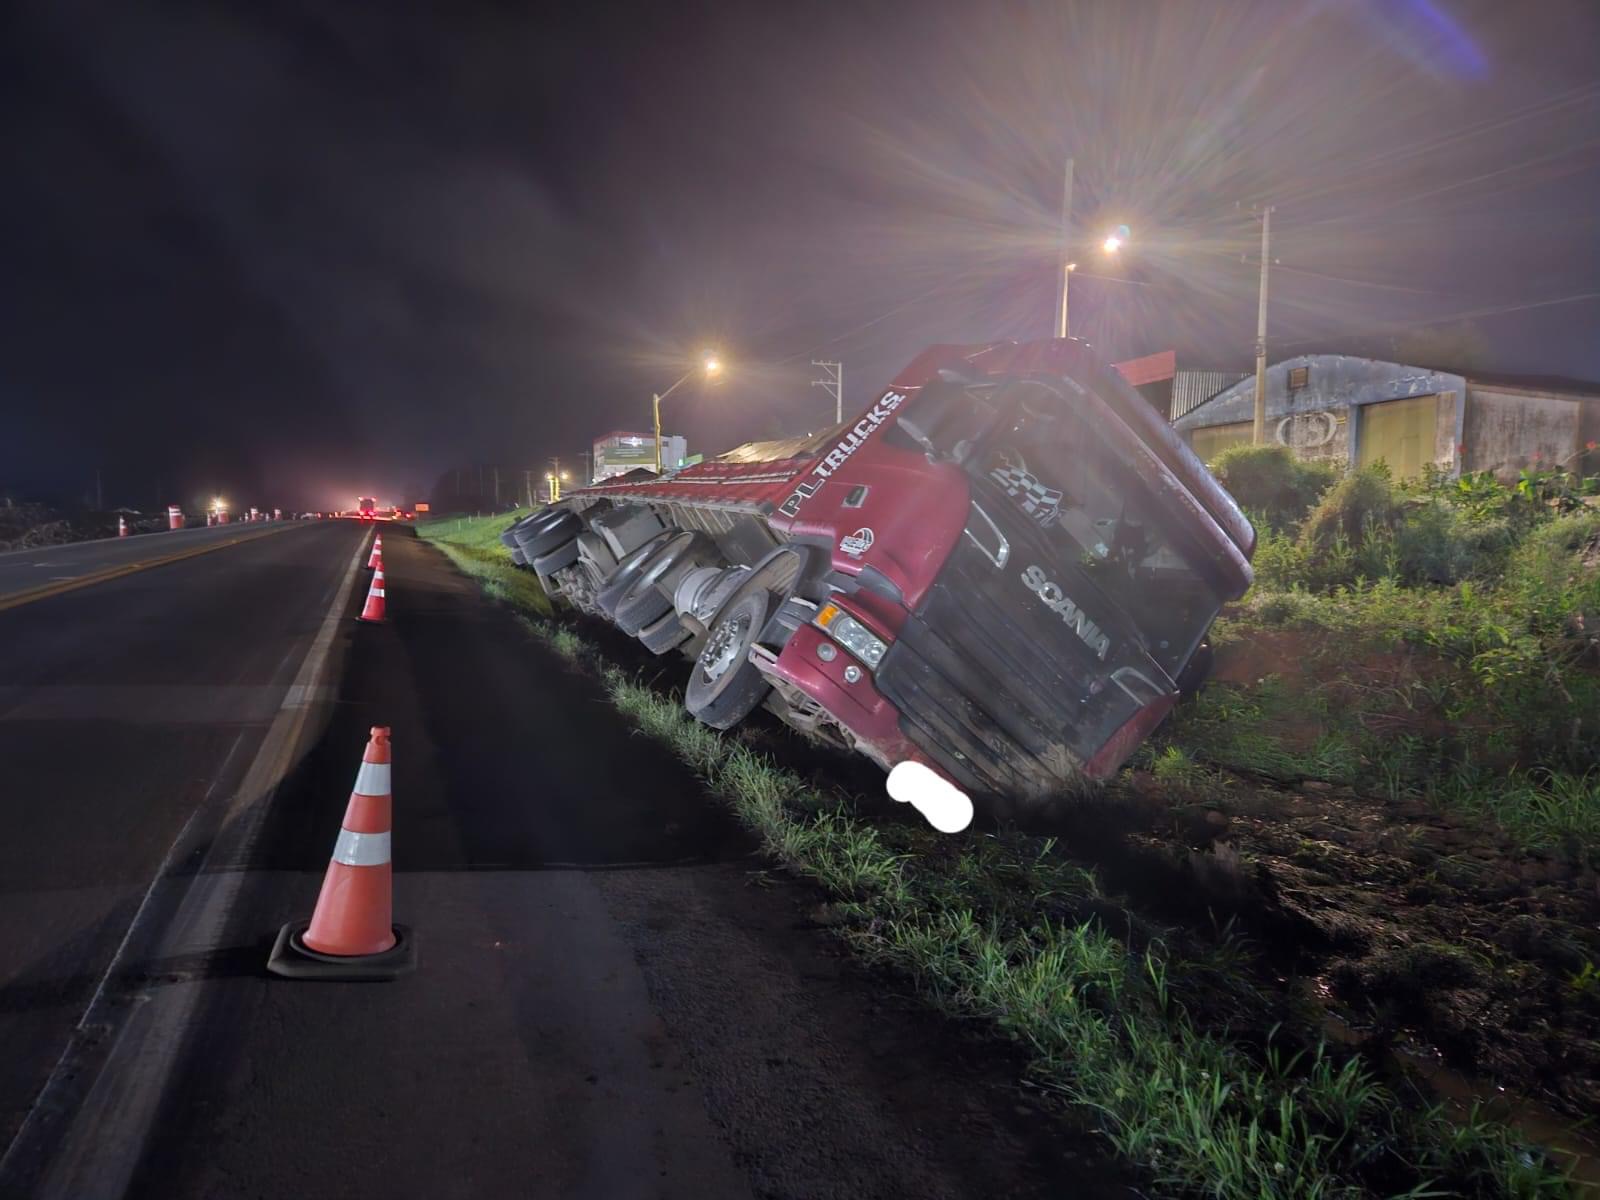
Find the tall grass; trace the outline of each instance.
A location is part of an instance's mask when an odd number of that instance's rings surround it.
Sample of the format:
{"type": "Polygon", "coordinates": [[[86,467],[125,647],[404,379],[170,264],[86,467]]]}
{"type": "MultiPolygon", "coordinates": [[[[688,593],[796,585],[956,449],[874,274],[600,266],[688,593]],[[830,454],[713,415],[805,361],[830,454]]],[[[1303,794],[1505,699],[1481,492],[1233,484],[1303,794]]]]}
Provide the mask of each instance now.
{"type": "Polygon", "coordinates": [[[1414,793],[1501,825],[1516,844],[1529,848],[1558,845],[1600,864],[1600,716],[1600,511],[1590,493],[1600,486],[1559,472],[1529,473],[1512,486],[1483,475],[1396,485],[1381,468],[1355,472],[1326,492],[1298,523],[1264,525],[1255,557],[1257,585],[1227,623],[1226,636],[1238,643],[1262,632],[1287,631],[1317,660],[1314,681],[1267,699],[1272,682],[1237,686],[1234,698],[1207,697],[1171,731],[1178,744],[1209,763],[1281,779],[1304,778],[1353,783],[1391,798],[1414,793]],[[1375,687],[1360,676],[1364,665],[1387,659],[1418,663],[1407,687],[1375,687]],[[1291,749],[1281,730],[1307,720],[1323,723],[1327,737],[1312,752],[1291,749]],[[1343,707],[1333,716],[1315,706],[1336,691],[1343,707]]]}

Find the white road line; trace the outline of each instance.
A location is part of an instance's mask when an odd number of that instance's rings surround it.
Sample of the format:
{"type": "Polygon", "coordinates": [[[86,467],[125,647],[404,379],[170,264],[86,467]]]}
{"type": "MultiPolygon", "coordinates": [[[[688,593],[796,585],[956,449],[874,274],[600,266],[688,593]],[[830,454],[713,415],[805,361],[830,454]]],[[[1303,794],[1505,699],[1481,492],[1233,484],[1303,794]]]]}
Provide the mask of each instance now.
{"type": "MultiPolygon", "coordinates": [[[[150,957],[161,958],[169,944],[180,941],[192,954],[198,940],[212,950],[243,884],[246,871],[208,871],[222,834],[212,839],[205,858],[191,875],[170,877],[171,867],[193,849],[184,842],[208,804],[202,801],[173,842],[67,1046],[0,1163],[0,1196],[11,1195],[33,1164],[26,1150],[43,1120],[59,1114],[68,1121],[32,1195],[38,1199],[123,1196],[141,1155],[204,980],[142,996],[143,1004],[120,1006],[107,996],[107,984],[128,969],[129,948],[137,942],[157,942],[150,957]],[[81,1068],[82,1043],[118,1021],[117,1007],[128,1013],[82,1104],[69,1115],[57,1111],[81,1068]],[[185,888],[166,929],[158,934],[145,928],[163,883],[185,888]]],[[[240,858],[246,860],[274,792],[291,767],[312,710],[309,698],[321,695],[328,655],[368,549],[363,538],[337,589],[333,602],[222,820],[224,828],[239,819],[240,858]]]]}

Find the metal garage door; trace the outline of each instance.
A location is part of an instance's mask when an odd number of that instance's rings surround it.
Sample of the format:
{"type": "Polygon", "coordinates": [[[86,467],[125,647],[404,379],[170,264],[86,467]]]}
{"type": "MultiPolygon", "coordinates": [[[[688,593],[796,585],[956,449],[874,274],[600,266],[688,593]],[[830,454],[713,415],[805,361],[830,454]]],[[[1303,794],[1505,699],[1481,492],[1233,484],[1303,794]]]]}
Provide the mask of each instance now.
{"type": "Polygon", "coordinates": [[[1208,463],[1222,450],[1232,445],[1249,443],[1253,437],[1253,422],[1243,422],[1196,428],[1191,432],[1191,446],[1197,456],[1204,462],[1208,463]]]}
{"type": "Polygon", "coordinates": [[[1417,477],[1434,457],[1439,397],[1437,393],[1360,406],[1359,412],[1359,437],[1358,466],[1365,467],[1381,460],[1387,462],[1395,478],[1417,477]]]}

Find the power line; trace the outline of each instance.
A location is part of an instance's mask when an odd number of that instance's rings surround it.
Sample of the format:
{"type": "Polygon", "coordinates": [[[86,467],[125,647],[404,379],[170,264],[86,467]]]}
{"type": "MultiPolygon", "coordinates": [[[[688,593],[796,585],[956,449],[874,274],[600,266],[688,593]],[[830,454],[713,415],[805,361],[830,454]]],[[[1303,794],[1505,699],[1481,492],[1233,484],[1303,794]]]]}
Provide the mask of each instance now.
{"type": "Polygon", "coordinates": [[[1362,337],[1375,336],[1401,329],[1419,329],[1454,321],[1460,321],[1600,299],[1600,290],[1549,299],[1499,306],[1494,306],[1460,312],[1423,321],[1399,325],[1391,323],[1382,327],[1292,340],[1279,343],[1279,348],[1311,344],[1333,337],[1362,337]]]}

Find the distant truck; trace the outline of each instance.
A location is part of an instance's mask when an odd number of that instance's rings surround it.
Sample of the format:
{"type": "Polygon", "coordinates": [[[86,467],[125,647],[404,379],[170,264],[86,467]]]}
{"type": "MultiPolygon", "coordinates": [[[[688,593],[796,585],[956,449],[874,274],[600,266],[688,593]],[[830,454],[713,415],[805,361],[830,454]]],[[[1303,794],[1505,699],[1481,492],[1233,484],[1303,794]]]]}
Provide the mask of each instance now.
{"type": "Polygon", "coordinates": [[[361,520],[376,520],[377,503],[375,498],[367,497],[358,497],[356,516],[361,520]]]}
{"type": "Polygon", "coordinates": [[[1107,779],[1209,669],[1208,631],[1223,604],[1248,590],[1256,533],[1226,492],[1145,400],[1079,342],[934,346],[917,357],[857,418],[813,437],[748,444],[664,478],[643,472],[580,489],[510,528],[501,538],[556,598],[613,623],[657,654],[679,651],[695,661],[684,695],[687,710],[710,727],[730,728],[762,705],[805,734],[860,752],[890,771],[890,793],[903,770],[952,785],[970,814],[972,801],[1003,817],[1048,816],[1079,779],[1107,779]]]}

